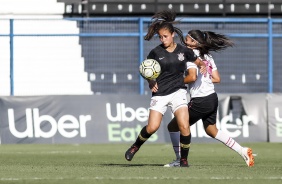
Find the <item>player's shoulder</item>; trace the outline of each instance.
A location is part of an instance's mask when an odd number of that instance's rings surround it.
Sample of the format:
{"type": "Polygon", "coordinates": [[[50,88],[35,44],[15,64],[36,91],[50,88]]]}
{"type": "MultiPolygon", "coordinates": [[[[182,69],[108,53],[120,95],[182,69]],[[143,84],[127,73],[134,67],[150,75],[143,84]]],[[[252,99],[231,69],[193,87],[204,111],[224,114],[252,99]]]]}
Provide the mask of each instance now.
{"type": "Polygon", "coordinates": [[[177,47],[182,48],[187,48],[187,47],[179,43],[177,43],[177,47]]]}
{"type": "Polygon", "coordinates": [[[177,48],[182,51],[184,52],[189,50],[193,51],[192,50],[181,44],[177,44],[177,48]]]}
{"type": "Polygon", "coordinates": [[[156,56],[159,55],[163,55],[164,53],[164,48],[160,45],[157,46],[150,51],[150,55],[152,55],[152,54],[156,56]]]}
{"type": "Polygon", "coordinates": [[[183,52],[187,55],[195,55],[192,49],[185,46],[181,45],[181,48],[183,52]]]}
{"type": "Polygon", "coordinates": [[[154,57],[159,55],[162,51],[162,47],[160,46],[161,45],[157,46],[150,51],[148,57],[150,58],[154,58],[154,57]]]}
{"type": "Polygon", "coordinates": [[[212,66],[213,70],[217,70],[217,67],[212,55],[210,54],[205,54],[205,56],[204,56],[206,61],[208,61],[211,66],[212,66]]]}
{"type": "Polygon", "coordinates": [[[213,59],[213,58],[212,54],[208,53],[209,54],[205,54],[205,58],[206,57],[209,59],[213,59]]]}
{"type": "Polygon", "coordinates": [[[212,55],[210,54],[205,54],[204,56],[205,60],[207,60],[214,63],[214,60],[212,55]]]}
{"type": "Polygon", "coordinates": [[[151,51],[157,52],[160,52],[164,50],[165,50],[161,44],[157,46],[151,51]]]}
{"type": "Polygon", "coordinates": [[[200,57],[200,51],[197,49],[193,49],[194,54],[198,57],[200,57]]]}

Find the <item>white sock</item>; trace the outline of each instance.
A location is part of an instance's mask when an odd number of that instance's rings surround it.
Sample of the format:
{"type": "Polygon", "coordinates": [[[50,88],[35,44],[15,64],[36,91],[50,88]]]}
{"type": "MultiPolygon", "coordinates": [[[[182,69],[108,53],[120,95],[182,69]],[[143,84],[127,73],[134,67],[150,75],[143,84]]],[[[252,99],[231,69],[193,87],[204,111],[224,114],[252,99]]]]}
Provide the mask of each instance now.
{"type": "Polygon", "coordinates": [[[220,130],[218,130],[218,132],[216,136],[215,135],[215,139],[216,139],[224,144],[228,147],[232,149],[237,152],[237,153],[241,155],[241,149],[242,149],[241,145],[236,142],[235,140],[230,137],[225,133],[220,130]]]}
{"type": "Polygon", "coordinates": [[[180,159],[180,133],[179,131],[177,132],[169,132],[171,140],[171,141],[173,148],[174,151],[176,156],[176,159],[180,159]]]}

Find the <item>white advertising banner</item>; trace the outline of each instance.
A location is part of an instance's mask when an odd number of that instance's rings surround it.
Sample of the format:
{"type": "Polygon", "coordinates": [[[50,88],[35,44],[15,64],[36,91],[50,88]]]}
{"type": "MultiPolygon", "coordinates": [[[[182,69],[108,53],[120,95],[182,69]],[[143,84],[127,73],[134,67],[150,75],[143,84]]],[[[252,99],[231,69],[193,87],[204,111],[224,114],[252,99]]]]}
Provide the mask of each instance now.
{"type": "MultiPolygon", "coordinates": [[[[14,96],[0,97],[0,136],[2,144],[13,144],[44,143],[48,144],[73,143],[133,143],[138,135],[143,126],[147,124],[150,99],[150,95],[59,95],[57,96],[40,96],[20,97],[14,96]]],[[[219,107],[217,125],[220,129],[239,142],[264,142],[268,141],[267,132],[266,94],[219,94],[219,107]]],[[[163,118],[162,124],[158,131],[149,139],[148,143],[169,143],[170,139],[167,129],[167,125],[173,116],[169,108],[163,118]]],[[[192,142],[203,142],[216,141],[206,136],[201,120],[191,127],[192,137],[192,142]]],[[[280,97],[280,101],[275,101],[281,104],[282,98],[280,97]]],[[[279,117],[282,117],[281,109],[279,117]]],[[[276,123],[282,120],[280,118],[276,123]]]]}
{"type": "Polygon", "coordinates": [[[268,113],[269,119],[268,117],[269,131],[269,141],[272,142],[282,142],[282,94],[268,94],[268,113]]]}
{"type": "MultiPolygon", "coordinates": [[[[0,97],[0,135],[2,144],[17,143],[110,143],[133,142],[142,128],[147,124],[148,114],[148,107],[150,100],[150,96],[130,95],[91,95],[83,96],[76,95],[72,96],[51,96],[29,97],[0,97]]],[[[165,142],[164,137],[164,129],[162,126],[157,133],[151,137],[149,142],[165,142]]]]}
{"type": "MultiPolygon", "coordinates": [[[[267,131],[266,98],[266,94],[218,94],[219,102],[218,114],[217,119],[217,127],[239,142],[267,142],[267,131]]],[[[205,132],[202,125],[202,121],[200,119],[195,125],[191,126],[192,137],[194,137],[193,142],[202,142],[213,141],[205,132]]]]}

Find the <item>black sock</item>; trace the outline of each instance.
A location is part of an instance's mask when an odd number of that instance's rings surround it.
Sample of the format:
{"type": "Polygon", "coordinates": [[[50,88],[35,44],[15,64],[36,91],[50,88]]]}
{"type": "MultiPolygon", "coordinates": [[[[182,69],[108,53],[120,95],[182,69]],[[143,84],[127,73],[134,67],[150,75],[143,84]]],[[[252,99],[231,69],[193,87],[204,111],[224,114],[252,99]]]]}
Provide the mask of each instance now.
{"type": "Polygon", "coordinates": [[[181,159],[187,159],[188,157],[189,151],[191,140],[191,134],[190,134],[187,136],[180,135],[180,139],[181,153],[181,159]]]}
{"type": "Polygon", "coordinates": [[[149,134],[146,130],[146,126],[144,126],[140,132],[137,138],[135,143],[133,144],[138,147],[138,148],[142,146],[143,143],[147,141],[147,139],[153,134],[149,134]]]}

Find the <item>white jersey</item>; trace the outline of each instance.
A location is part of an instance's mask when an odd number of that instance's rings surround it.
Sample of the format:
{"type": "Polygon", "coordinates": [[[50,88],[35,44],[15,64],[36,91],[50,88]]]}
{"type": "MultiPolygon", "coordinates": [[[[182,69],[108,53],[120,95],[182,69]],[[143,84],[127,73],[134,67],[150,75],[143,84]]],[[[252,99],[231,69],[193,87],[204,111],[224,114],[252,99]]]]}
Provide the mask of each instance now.
{"type": "MultiPolygon", "coordinates": [[[[196,64],[195,64],[192,62],[187,62],[187,70],[191,68],[195,68],[197,71],[197,80],[194,82],[188,84],[189,89],[191,98],[208,96],[209,95],[215,92],[214,87],[214,85],[211,78],[211,74],[207,73],[205,76],[201,74],[199,69],[196,64]]],[[[208,54],[204,55],[205,60],[209,63],[209,66],[211,66],[213,71],[217,70],[216,64],[215,63],[211,55],[206,55],[208,54]]],[[[199,51],[194,49],[194,53],[198,56],[199,55],[199,51]]]]}

